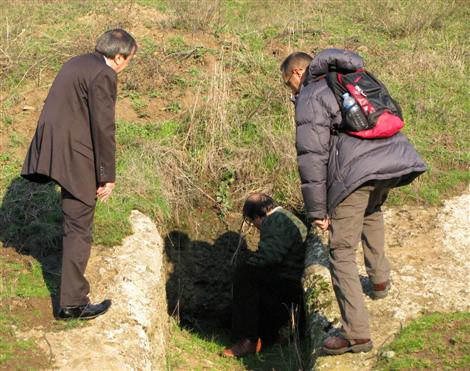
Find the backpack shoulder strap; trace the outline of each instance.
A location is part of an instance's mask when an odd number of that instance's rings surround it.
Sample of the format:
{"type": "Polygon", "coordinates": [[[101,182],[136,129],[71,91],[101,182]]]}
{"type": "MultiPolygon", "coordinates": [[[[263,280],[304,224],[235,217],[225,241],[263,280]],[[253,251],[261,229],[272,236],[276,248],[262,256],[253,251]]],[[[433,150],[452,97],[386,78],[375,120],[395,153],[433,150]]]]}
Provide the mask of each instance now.
{"type": "MultiPolygon", "coordinates": [[[[341,112],[342,120],[343,122],[345,115],[344,109],[343,107],[341,95],[347,90],[340,84],[341,74],[337,72],[330,72],[326,74],[326,79],[328,87],[330,88],[338,104],[339,108],[341,112]]],[[[332,135],[337,135],[341,128],[345,124],[342,122],[340,124],[336,125],[330,129],[332,135]]]]}
{"type": "Polygon", "coordinates": [[[332,91],[334,96],[337,101],[340,108],[342,111],[342,104],[341,97],[344,92],[346,92],[345,88],[342,85],[339,81],[341,74],[336,72],[329,72],[326,76],[326,80],[329,87],[332,91]]]}

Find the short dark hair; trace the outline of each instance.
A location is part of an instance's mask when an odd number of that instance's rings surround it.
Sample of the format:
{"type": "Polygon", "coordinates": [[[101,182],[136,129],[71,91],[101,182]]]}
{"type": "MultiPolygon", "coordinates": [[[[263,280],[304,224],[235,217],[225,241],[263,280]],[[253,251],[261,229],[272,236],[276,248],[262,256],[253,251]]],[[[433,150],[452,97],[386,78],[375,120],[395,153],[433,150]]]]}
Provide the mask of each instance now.
{"type": "Polygon", "coordinates": [[[95,48],[95,51],[103,55],[108,58],[113,58],[119,54],[123,55],[126,59],[133,52],[137,51],[137,44],[135,40],[129,33],[122,29],[115,29],[104,32],[99,38],[98,37],[95,48]]]}
{"type": "Polygon", "coordinates": [[[297,67],[306,68],[310,63],[313,59],[310,55],[304,52],[295,52],[291,54],[282,62],[282,63],[280,67],[281,72],[284,76],[285,75],[289,74],[293,69],[297,67]]]}
{"type": "Polygon", "coordinates": [[[276,202],[269,196],[263,193],[254,193],[249,196],[246,200],[243,207],[243,217],[248,219],[253,220],[257,217],[265,217],[267,213],[273,209],[277,206],[276,202]]]}

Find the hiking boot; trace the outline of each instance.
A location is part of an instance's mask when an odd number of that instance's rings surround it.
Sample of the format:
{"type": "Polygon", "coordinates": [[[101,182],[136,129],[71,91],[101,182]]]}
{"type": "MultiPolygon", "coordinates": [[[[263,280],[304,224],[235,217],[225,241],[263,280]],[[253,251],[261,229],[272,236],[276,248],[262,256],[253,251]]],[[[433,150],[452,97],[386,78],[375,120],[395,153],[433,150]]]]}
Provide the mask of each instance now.
{"type": "Polygon", "coordinates": [[[228,357],[243,357],[250,354],[259,353],[261,350],[261,340],[259,337],[256,342],[249,339],[245,339],[241,340],[234,345],[230,348],[225,349],[222,353],[223,356],[228,357]]]}
{"type": "Polygon", "coordinates": [[[382,283],[374,284],[373,283],[373,288],[371,296],[374,300],[385,298],[388,294],[389,291],[391,287],[391,283],[389,280],[382,283]]]}
{"type": "Polygon", "coordinates": [[[373,345],[371,339],[353,339],[349,340],[339,336],[329,336],[324,342],[323,346],[323,350],[325,354],[332,355],[339,355],[348,352],[358,353],[359,352],[368,352],[372,349],[373,345]]]}

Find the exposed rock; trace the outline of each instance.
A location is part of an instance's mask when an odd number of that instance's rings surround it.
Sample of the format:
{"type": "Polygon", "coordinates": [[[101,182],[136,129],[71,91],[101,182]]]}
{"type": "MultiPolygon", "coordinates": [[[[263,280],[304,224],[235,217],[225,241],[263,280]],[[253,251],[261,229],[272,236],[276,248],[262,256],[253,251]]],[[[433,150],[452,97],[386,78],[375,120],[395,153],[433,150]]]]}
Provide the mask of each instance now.
{"type": "Polygon", "coordinates": [[[386,351],[382,353],[381,354],[382,357],[387,359],[391,359],[395,357],[395,352],[390,350],[391,351],[386,351]]]}
{"type": "Polygon", "coordinates": [[[306,268],[304,274],[303,283],[306,292],[305,296],[309,328],[308,328],[311,341],[311,357],[310,361],[313,368],[318,356],[320,355],[323,342],[329,330],[339,317],[339,309],[336,303],[334,293],[332,288],[328,266],[329,262],[328,259],[326,241],[322,241],[320,236],[313,233],[309,235],[307,242],[306,261],[306,268]]]}
{"type": "MultiPolygon", "coordinates": [[[[410,321],[425,312],[449,312],[470,310],[470,290],[467,285],[470,280],[470,189],[462,195],[447,201],[442,208],[406,207],[390,209],[385,211],[386,233],[386,251],[392,267],[392,287],[388,296],[382,300],[374,301],[369,298],[371,289],[363,264],[358,264],[370,319],[374,348],[372,352],[355,354],[349,353],[339,356],[322,356],[316,359],[319,340],[324,337],[325,333],[318,324],[318,318],[329,318],[337,309],[336,300],[332,300],[330,307],[320,309],[311,319],[313,344],[312,355],[312,368],[319,370],[370,370],[373,366],[376,358],[383,345],[392,341],[398,332],[410,321]]],[[[333,295],[330,286],[322,291],[322,296],[325,300],[333,295]]],[[[362,250],[358,247],[357,262],[363,262],[362,250]]],[[[321,251],[321,246],[317,244],[316,251],[321,251]]]]}
{"type": "Polygon", "coordinates": [[[112,298],[113,304],[108,313],[89,322],[85,326],[66,331],[46,334],[45,339],[49,343],[53,357],[53,367],[62,370],[159,370],[165,368],[165,346],[168,322],[163,264],[163,242],[155,226],[149,218],[137,211],[132,211],[131,218],[134,234],[126,238],[121,246],[113,247],[108,256],[92,256],[87,275],[90,279],[93,291],[91,300],[97,302],[105,298],[112,298]]]}
{"type": "MultiPolygon", "coordinates": [[[[393,357],[391,352],[379,354],[383,345],[391,341],[404,325],[424,312],[470,311],[470,291],[467,287],[470,277],[470,191],[461,196],[447,201],[443,208],[405,207],[386,210],[386,249],[392,268],[393,285],[387,298],[376,301],[370,300],[370,285],[362,263],[359,268],[370,318],[374,347],[373,352],[335,356],[321,356],[320,351],[323,340],[327,334],[335,331],[339,325],[339,311],[331,287],[325,237],[310,236],[307,253],[307,267],[304,278],[310,315],[311,355],[311,367],[320,370],[370,370],[378,356],[393,357]]],[[[44,333],[42,329],[22,335],[26,338],[35,338],[43,350],[51,355],[54,368],[64,370],[159,370],[165,368],[165,343],[168,321],[163,268],[163,242],[152,222],[139,212],[133,211],[131,217],[134,233],[119,246],[92,256],[87,273],[92,285],[92,299],[95,303],[107,297],[114,301],[108,314],[89,322],[83,327],[55,333],[44,333]]],[[[170,278],[197,277],[190,292],[195,293],[202,288],[211,303],[218,298],[225,304],[216,310],[220,312],[229,300],[219,295],[226,283],[214,285],[213,280],[220,278],[222,271],[228,283],[229,263],[237,235],[227,234],[213,245],[176,236],[179,240],[166,241],[167,254],[172,247],[170,258],[173,264],[178,261],[178,271],[170,272],[170,278]],[[225,247],[223,259],[214,261],[212,253],[225,247]],[[190,260],[182,260],[181,255],[191,256],[190,260]]],[[[358,261],[363,262],[362,250],[358,248],[358,261]]],[[[197,309],[215,310],[198,305],[197,309]]]]}

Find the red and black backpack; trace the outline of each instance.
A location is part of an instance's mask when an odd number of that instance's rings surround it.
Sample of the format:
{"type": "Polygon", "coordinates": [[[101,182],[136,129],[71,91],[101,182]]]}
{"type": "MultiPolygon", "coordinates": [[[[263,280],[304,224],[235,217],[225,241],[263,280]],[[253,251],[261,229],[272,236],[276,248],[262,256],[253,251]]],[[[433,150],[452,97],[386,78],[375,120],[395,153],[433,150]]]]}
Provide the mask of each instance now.
{"type": "Polygon", "coordinates": [[[329,86],[332,90],[339,105],[342,111],[343,122],[337,129],[341,131],[345,131],[351,135],[366,139],[381,138],[391,137],[401,130],[404,125],[401,108],[398,104],[390,95],[385,85],[376,78],[370,73],[363,69],[360,69],[354,72],[344,74],[337,72],[332,72],[328,73],[326,78],[329,86]],[[357,102],[366,118],[369,125],[365,130],[356,131],[348,124],[343,107],[343,93],[349,93],[357,102]]]}

